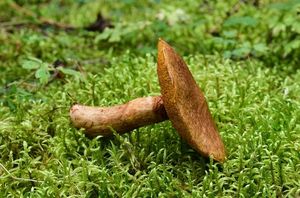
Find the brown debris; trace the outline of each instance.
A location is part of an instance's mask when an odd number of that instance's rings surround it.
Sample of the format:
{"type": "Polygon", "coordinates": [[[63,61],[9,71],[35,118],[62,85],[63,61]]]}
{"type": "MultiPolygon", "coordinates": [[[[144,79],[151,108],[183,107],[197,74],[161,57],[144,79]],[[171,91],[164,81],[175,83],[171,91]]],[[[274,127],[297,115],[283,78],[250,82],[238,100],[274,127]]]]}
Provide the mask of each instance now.
{"type": "Polygon", "coordinates": [[[84,28],[89,31],[94,31],[103,32],[105,28],[113,28],[114,26],[112,25],[110,20],[104,18],[101,13],[98,13],[97,18],[95,22],[84,28]]]}

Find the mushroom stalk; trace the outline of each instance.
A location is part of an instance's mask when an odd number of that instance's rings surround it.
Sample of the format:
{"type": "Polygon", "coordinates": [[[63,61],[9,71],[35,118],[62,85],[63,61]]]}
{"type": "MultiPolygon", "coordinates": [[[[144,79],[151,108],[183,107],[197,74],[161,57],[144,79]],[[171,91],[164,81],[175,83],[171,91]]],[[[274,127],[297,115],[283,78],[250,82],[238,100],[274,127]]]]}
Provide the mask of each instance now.
{"type": "Polygon", "coordinates": [[[140,127],[156,123],[161,122],[168,119],[163,103],[161,96],[151,96],[149,97],[137,98],[125,104],[108,107],[93,107],[81,105],[77,104],[71,107],[70,114],[71,120],[75,127],[80,128],[84,128],[87,135],[92,137],[100,135],[104,136],[108,136],[113,134],[113,130],[121,134],[132,130],[140,127]]]}

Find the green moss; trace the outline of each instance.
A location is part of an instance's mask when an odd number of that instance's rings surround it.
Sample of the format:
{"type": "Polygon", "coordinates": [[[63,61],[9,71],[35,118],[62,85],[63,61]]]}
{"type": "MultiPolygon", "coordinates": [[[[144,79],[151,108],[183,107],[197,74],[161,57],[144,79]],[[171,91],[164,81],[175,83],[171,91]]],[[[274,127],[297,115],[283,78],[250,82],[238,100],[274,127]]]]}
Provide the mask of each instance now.
{"type": "MultiPolygon", "coordinates": [[[[285,60],[277,56],[279,51],[264,51],[262,56],[254,53],[246,57],[234,57],[225,60],[223,53],[231,54],[241,44],[246,48],[258,42],[266,43],[263,36],[267,27],[262,25],[266,20],[257,20],[257,27],[254,31],[243,22],[243,18],[252,21],[271,14],[288,17],[291,13],[268,11],[269,7],[262,3],[263,12],[259,13],[256,8],[249,4],[241,4],[234,21],[237,28],[230,27],[228,20],[225,28],[221,25],[226,19],[226,11],[231,10],[235,2],[201,3],[199,8],[193,0],[187,3],[168,1],[149,1],[145,2],[123,1],[101,4],[95,0],[77,1],[54,1],[15,1],[39,15],[79,27],[87,25],[95,19],[97,12],[101,10],[118,28],[111,30],[118,34],[113,42],[102,38],[109,33],[88,32],[81,29],[69,32],[36,26],[37,20],[18,13],[8,5],[9,1],[2,1],[0,20],[0,52],[0,197],[176,197],[298,197],[300,192],[300,122],[300,72],[296,67],[298,48],[288,52],[285,60]],[[204,92],[228,153],[228,160],[222,165],[203,158],[189,147],[179,136],[169,121],[141,128],[120,136],[116,134],[110,138],[99,137],[94,139],[88,139],[81,130],[76,129],[71,125],[68,115],[69,108],[74,103],[99,106],[106,106],[123,103],[138,97],[160,94],[156,70],[156,43],[159,35],[169,41],[186,60],[197,82],[204,92]],[[57,60],[62,61],[67,69],[79,69],[83,78],[77,78],[67,74],[62,78],[55,78],[48,83],[42,84],[35,77],[35,70],[27,70],[22,67],[22,60],[34,57],[48,64],[51,76],[54,70],[51,65],[57,60]],[[188,21],[177,12],[175,24],[170,25],[175,10],[181,8],[188,17],[188,21]],[[1,21],[17,22],[25,20],[34,24],[21,26],[11,26],[1,21]],[[218,44],[209,31],[215,28],[219,31],[222,42],[218,44]],[[162,21],[157,19],[160,12],[167,16],[162,21]],[[138,20],[138,28],[133,26],[138,20]],[[228,31],[237,31],[230,35],[228,31]]],[[[292,39],[288,31],[286,35],[280,33],[268,47],[280,47],[292,39]]]]}
{"type": "Polygon", "coordinates": [[[127,54],[112,61],[111,66],[98,75],[88,75],[84,83],[67,77],[67,83],[55,82],[32,94],[31,98],[22,100],[12,99],[16,106],[14,113],[3,103],[1,109],[1,163],[9,173],[2,169],[1,185],[3,193],[39,195],[60,195],[69,196],[73,195],[126,196],[148,196],[153,195],[178,196],[189,195],[232,196],[238,193],[248,196],[273,196],[279,193],[292,195],[297,193],[299,174],[299,113],[299,99],[297,93],[289,90],[299,90],[299,85],[290,81],[290,77],[280,77],[277,69],[265,69],[259,63],[248,61],[238,63],[208,56],[196,55],[186,59],[197,81],[204,91],[228,151],[228,160],[222,165],[207,162],[180,140],[178,135],[169,122],[143,127],[128,134],[107,139],[99,138],[91,140],[84,137],[82,131],[74,129],[69,123],[68,110],[73,100],[85,104],[102,106],[122,103],[136,97],[159,94],[154,58],[150,55],[137,58],[127,54]],[[71,99],[67,94],[73,95],[71,99]]]}

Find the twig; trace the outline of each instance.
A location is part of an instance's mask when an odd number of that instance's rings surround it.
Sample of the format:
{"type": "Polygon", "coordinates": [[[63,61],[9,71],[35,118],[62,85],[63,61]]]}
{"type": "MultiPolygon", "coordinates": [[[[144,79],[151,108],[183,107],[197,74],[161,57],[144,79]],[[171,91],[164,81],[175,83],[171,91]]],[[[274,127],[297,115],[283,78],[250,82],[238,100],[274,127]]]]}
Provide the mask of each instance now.
{"type": "MultiPolygon", "coordinates": [[[[25,181],[36,182],[42,183],[44,181],[41,181],[33,179],[21,178],[13,176],[5,167],[5,166],[0,163],[0,165],[5,172],[13,179],[21,181],[25,181]]],[[[3,176],[2,178],[4,178],[3,176]]]]}
{"type": "Polygon", "coordinates": [[[62,23],[54,21],[55,20],[45,18],[43,17],[39,17],[33,12],[21,6],[14,2],[9,2],[9,6],[18,12],[24,14],[24,15],[32,17],[38,21],[39,21],[39,23],[43,25],[43,24],[47,24],[58,28],[67,29],[75,29],[75,28],[67,24],[62,23]]]}
{"type": "Polygon", "coordinates": [[[0,22],[0,27],[4,27],[5,29],[5,27],[16,26],[25,25],[29,23],[30,22],[23,20],[25,21],[6,21],[0,22]]]}

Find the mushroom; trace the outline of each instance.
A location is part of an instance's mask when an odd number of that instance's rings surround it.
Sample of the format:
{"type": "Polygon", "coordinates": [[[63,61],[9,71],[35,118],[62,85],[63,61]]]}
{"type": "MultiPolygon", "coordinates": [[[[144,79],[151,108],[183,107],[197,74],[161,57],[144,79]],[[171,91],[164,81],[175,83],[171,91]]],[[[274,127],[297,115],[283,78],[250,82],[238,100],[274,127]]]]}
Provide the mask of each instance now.
{"type": "Polygon", "coordinates": [[[75,104],[70,110],[70,117],[75,127],[85,129],[85,133],[90,136],[98,136],[96,135],[108,136],[112,134],[112,129],[119,133],[127,132],[139,127],[163,121],[169,119],[174,127],[182,138],[194,149],[203,156],[207,157],[211,156],[215,161],[223,162],[226,157],[225,147],[219,134],[210,112],[204,95],[198,86],[184,61],[174,50],[171,46],[161,39],[159,39],[158,46],[158,53],[157,70],[159,82],[161,89],[161,96],[153,96],[135,99],[125,104],[108,107],[92,107],[75,104]]]}

